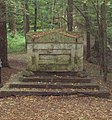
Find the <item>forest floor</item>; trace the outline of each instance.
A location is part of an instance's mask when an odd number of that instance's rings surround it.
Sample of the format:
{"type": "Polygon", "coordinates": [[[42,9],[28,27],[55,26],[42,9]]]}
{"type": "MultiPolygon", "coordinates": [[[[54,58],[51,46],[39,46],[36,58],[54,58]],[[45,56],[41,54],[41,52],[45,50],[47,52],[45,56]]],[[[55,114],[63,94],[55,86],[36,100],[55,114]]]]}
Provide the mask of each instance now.
{"type": "MultiPolygon", "coordinates": [[[[0,120],[112,120],[112,98],[108,99],[91,97],[83,97],[75,95],[71,96],[62,96],[58,97],[54,96],[46,97],[37,96],[17,97],[11,96],[13,97],[1,98],[0,101],[0,120]]],[[[3,68],[2,71],[2,77],[3,83],[6,83],[9,79],[11,74],[15,74],[25,69],[27,64],[26,63],[26,54],[10,54],[9,57],[10,68],[3,68]]],[[[89,63],[85,63],[85,68],[90,76],[96,79],[101,79],[101,77],[99,74],[99,67],[96,65],[91,64],[89,63]]],[[[108,75],[108,79],[111,80],[112,80],[112,73],[111,73],[108,75]]],[[[110,90],[112,94],[112,85],[111,83],[110,90]]]]}

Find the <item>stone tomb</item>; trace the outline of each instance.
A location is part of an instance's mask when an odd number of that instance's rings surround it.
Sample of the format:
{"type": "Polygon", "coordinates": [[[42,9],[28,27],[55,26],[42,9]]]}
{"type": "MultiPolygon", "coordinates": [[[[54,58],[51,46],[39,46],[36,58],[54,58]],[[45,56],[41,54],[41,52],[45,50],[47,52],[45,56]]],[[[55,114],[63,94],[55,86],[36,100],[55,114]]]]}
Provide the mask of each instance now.
{"type": "Polygon", "coordinates": [[[28,64],[27,69],[33,71],[68,71],[75,72],[82,71],[83,69],[83,45],[82,38],[77,34],[69,34],[64,32],[54,31],[50,31],[48,32],[36,32],[28,33],[26,37],[27,41],[27,46],[28,64]]]}
{"type": "Polygon", "coordinates": [[[80,36],[56,31],[49,32],[33,33],[28,33],[26,37],[27,39],[27,47],[28,61],[28,65],[27,69],[31,70],[29,71],[25,71],[18,74],[14,76],[14,74],[11,78],[8,83],[5,84],[0,90],[0,97],[12,96],[21,96],[23,95],[27,96],[32,95],[37,96],[35,95],[42,96],[51,96],[51,95],[55,96],[76,95],[76,94],[90,96],[104,97],[108,98],[110,95],[109,91],[107,87],[102,85],[101,83],[95,80],[91,80],[91,79],[85,76],[80,75],[82,76],[77,75],[83,70],[83,44],[80,36]],[[74,72],[78,72],[75,75],[74,72]],[[51,71],[50,73],[49,75],[49,71],[51,71]],[[31,72],[34,71],[36,72],[31,72]]]}

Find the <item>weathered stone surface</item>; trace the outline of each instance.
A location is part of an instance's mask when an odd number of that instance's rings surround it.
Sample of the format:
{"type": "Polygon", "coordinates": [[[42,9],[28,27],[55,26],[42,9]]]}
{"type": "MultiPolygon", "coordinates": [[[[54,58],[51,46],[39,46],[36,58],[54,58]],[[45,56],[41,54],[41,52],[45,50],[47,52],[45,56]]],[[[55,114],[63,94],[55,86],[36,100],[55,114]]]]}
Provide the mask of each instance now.
{"type": "Polygon", "coordinates": [[[82,40],[80,36],[78,35],[71,35],[67,33],[68,34],[61,32],[47,32],[49,33],[45,33],[38,35],[38,33],[28,33],[26,38],[27,38],[28,43],[27,41],[28,60],[28,69],[34,71],[82,71],[83,69],[83,44],[81,40],[82,40]]]}

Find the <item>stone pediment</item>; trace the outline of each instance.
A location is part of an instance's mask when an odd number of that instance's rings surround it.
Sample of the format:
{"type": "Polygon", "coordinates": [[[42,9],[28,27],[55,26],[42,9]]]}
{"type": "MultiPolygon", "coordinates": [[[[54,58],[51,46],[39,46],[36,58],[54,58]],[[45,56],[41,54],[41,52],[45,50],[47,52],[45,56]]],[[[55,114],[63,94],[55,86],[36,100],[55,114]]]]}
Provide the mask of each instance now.
{"type": "Polygon", "coordinates": [[[29,42],[44,43],[52,43],[50,42],[54,43],[58,43],[56,42],[61,43],[73,43],[77,42],[78,43],[82,43],[82,40],[80,35],[78,34],[70,34],[65,32],[59,31],[49,31],[47,32],[31,32],[27,33],[26,38],[27,36],[27,40],[28,44],[29,42]]]}

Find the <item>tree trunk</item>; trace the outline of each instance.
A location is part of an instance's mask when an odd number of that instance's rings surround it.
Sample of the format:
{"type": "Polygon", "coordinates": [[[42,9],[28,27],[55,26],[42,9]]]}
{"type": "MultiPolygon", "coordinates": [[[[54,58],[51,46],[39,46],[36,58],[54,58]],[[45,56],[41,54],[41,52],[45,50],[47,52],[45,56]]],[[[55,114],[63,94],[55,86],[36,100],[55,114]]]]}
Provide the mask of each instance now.
{"type": "Polygon", "coordinates": [[[16,11],[15,4],[13,2],[11,6],[8,10],[10,10],[11,11],[8,16],[9,20],[9,26],[8,26],[11,32],[15,35],[16,33],[16,24],[15,15],[16,11]]]}
{"type": "Polygon", "coordinates": [[[87,52],[86,57],[87,61],[89,57],[90,59],[91,54],[90,45],[90,31],[88,30],[89,26],[87,22],[86,25],[86,35],[87,43],[87,47],[86,54],[87,52]]]}
{"type": "MultiPolygon", "coordinates": [[[[53,14],[52,20],[52,24],[55,24],[55,15],[53,14]]],[[[54,0],[53,8],[55,9],[56,5],[56,2],[58,1],[54,0]]]]}
{"type": "Polygon", "coordinates": [[[9,28],[10,32],[12,32],[15,36],[16,32],[16,24],[15,19],[13,14],[12,16],[14,17],[10,17],[9,24],[9,28]]]}
{"type": "Polygon", "coordinates": [[[86,54],[86,59],[88,59],[89,58],[91,54],[90,47],[90,19],[88,15],[88,12],[86,3],[84,3],[83,8],[84,6],[85,15],[85,19],[86,33],[86,39],[87,43],[86,54]]]}
{"type": "Polygon", "coordinates": [[[67,5],[68,3],[67,14],[67,19],[68,31],[71,31],[69,32],[73,31],[73,0],[66,0],[68,1],[67,5]]]}
{"type": "Polygon", "coordinates": [[[101,56],[102,60],[101,66],[104,74],[104,82],[106,82],[107,78],[107,30],[106,32],[107,28],[106,17],[106,0],[103,0],[103,2],[101,6],[101,31],[102,35],[101,33],[102,45],[102,52],[101,56]]]}
{"type": "Polygon", "coordinates": [[[23,2],[23,19],[24,29],[25,43],[25,48],[27,51],[27,44],[26,37],[26,33],[29,32],[30,28],[30,25],[28,11],[28,2],[23,2]]]}
{"type": "MultiPolygon", "coordinates": [[[[100,55],[100,36],[102,35],[100,34],[100,12],[99,12],[100,11],[99,2],[98,0],[96,1],[96,20],[97,20],[97,25],[98,26],[95,34],[95,42],[93,48],[92,49],[93,51],[95,51],[97,59],[99,58],[100,55]]],[[[99,61],[100,62],[100,61],[99,61]]],[[[100,63],[99,64],[100,64],[100,63]]]]}
{"type": "Polygon", "coordinates": [[[30,24],[28,12],[29,10],[27,1],[25,4],[25,8],[26,12],[25,17],[26,18],[25,21],[26,21],[25,24],[25,35],[28,31],[29,33],[30,28],[30,24]]]}
{"type": "Polygon", "coordinates": [[[0,19],[0,57],[2,61],[2,66],[4,67],[8,67],[9,66],[7,56],[7,36],[6,21],[6,10],[4,1],[0,2],[0,12],[1,10],[0,19]]]}
{"type": "Polygon", "coordinates": [[[34,30],[36,33],[37,29],[37,1],[35,0],[34,7],[35,7],[35,11],[34,22],[34,30]]]}

